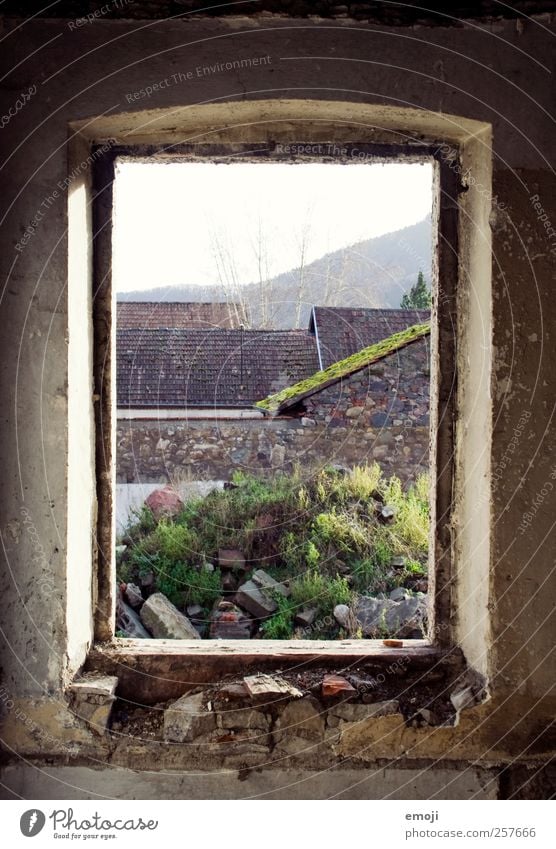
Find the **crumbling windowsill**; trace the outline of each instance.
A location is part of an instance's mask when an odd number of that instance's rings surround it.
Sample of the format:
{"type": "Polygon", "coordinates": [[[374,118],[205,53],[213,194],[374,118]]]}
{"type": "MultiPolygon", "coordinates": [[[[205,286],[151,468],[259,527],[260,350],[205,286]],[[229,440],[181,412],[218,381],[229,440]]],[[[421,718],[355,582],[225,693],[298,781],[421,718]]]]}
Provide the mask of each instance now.
{"type": "Polygon", "coordinates": [[[317,667],[332,672],[355,668],[377,674],[393,672],[396,677],[409,673],[436,673],[440,679],[461,674],[465,668],[465,661],[459,648],[439,648],[424,640],[405,640],[400,648],[385,647],[381,640],[303,641],[260,641],[244,640],[225,641],[137,640],[116,638],[112,642],[96,644],[91,650],[85,667],[87,671],[118,677],[118,697],[147,705],[178,698],[191,689],[234,676],[259,673],[296,672],[317,667]]]}

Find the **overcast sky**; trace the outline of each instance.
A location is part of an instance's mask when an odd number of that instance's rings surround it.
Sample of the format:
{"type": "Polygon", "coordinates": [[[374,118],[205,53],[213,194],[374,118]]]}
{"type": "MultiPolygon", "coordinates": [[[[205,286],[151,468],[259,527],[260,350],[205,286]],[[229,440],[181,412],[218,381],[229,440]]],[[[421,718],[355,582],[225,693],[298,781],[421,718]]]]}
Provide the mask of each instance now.
{"type": "Polygon", "coordinates": [[[151,164],[125,163],[118,166],[115,193],[113,273],[116,291],[142,290],[160,286],[190,284],[221,285],[221,274],[234,274],[241,284],[260,280],[259,271],[269,277],[299,266],[303,249],[307,263],[331,251],[417,223],[430,212],[432,200],[432,172],[429,164],[387,165],[315,163],[290,165],[281,163],[187,164],[151,164]]]}

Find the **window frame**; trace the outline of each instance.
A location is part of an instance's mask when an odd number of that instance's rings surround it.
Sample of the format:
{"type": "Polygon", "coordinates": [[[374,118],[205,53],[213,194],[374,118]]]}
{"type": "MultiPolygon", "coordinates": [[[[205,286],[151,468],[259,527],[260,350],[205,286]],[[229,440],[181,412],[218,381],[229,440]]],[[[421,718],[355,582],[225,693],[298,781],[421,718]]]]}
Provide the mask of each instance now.
{"type": "MultiPolygon", "coordinates": [[[[433,219],[436,223],[435,291],[431,325],[431,470],[439,470],[434,477],[431,496],[431,543],[429,551],[429,585],[432,598],[429,640],[404,641],[402,650],[385,649],[380,640],[351,640],[321,643],[316,641],[251,641],[198,641],[123,640],[114,637],[115,589],[114,547],[115,419],[117,412],[115,389],[115,312],[111,284],[111,221],[116,159],[124,157],[146,162],[164,158],[184,161],[194,155],[217,161],[239,153],[256,161],[328,161],[323,152],[302,155],[280,154],[271,140],[263,151],[258,144],[227,142],[215,144],[114,144],[98,155],[99,147],[92,148],[93,246],[93,363],[96,437],[97,529],[94,556],[94,647],[87,662],[95,668],[137,668],[165,678],[174,664],[187,671],[187,681],[208,680],[248,667],[272,670],[289,660],[296,664],[315,663],[335,668],[371,659],[379,664],[393,661],[397,653],[426,665],[437,662],[441,657],[461,655],[456,637],[453,586],[454,577],[455,443],[456,403],[458,388],[459,281],[460,273],[460,195],[466,191],[454,162],[461,162],[459,142],[450,142],[448,151],[441,140],[408,140],[406,134],[399,144],[364,142],[342,144],[345,154],[330,157],[331,161],[355,162],[353,150],[365,155],[368,162],[411,162],[425,158],[434,161],[436,197],[433,219]],[[437,365],[442,352],[442,369],[437,365]]],[[[304,130],[297,130],[289,144],[303,144],[304,130]]]]}

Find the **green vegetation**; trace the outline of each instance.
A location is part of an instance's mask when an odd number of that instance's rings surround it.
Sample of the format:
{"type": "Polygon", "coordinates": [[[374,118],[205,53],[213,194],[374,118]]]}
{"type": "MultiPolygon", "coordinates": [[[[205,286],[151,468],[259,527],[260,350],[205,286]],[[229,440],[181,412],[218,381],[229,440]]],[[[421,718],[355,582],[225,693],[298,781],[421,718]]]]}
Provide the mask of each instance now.
{"type": "Polygon", "coordinates": [[[256,407],[266,412],[275,413],[295,403],[299,399],[331,384],[342,378],[367,366],[430,332],[430,325],[426,323],[412,326],[358,352],[351,356],[333,364],[324,370],[256,403],[256,407]]]}
{"type": "Polygon", "coordinates": [[[370,595],[387,591],[409,579],[426,575],[429,524],[428,477],[423,475],[405,492],[398,478],[384,479],[377,464],[359,466],[348,472],[325,468],[307,477],[299,469],[290,475],[278,474],[267,480],[241,474],[234,475],[235,488],[212,492],[208,497],[189,502],[175,521],[164,520],[157,523],[143,512],[125,536],[129,547],[117,568],[119,580],[138,581],[149,572],[154,576],[155,586],[182,610],[189,603],[199,603],[207,612],[223,594],[217,560],[218,548],[241,549],[248,565],[247,577],[259,567],[290,588],[289,598],[276,594],[277,612],[261,626],[261,635],[268,639],[286,639],[295,634],[294,617],[303,608],[316,608],[318,621],[310,636],[315,638],[337,636],[339,629],[333,622],[331,634],[331,614],[335,604],[351,604],[357,595],[370,595]],[[384,524],[378,516],[383,503],[396,508],[393,522],[384,524]],[[392,558],[403,556],[405,566],[392,566],[392,558]],[[328,619],[323,627],[317,623],[328,619]]]}
{"type": "Polygon", "coordinates": [[[400,305],[402,309],[430,309],[431,305],[431,292],[426,282],[422,271],[419,271],[416,284],[411,288],[409,293],[405,293],[403,297],[400,305]]]}

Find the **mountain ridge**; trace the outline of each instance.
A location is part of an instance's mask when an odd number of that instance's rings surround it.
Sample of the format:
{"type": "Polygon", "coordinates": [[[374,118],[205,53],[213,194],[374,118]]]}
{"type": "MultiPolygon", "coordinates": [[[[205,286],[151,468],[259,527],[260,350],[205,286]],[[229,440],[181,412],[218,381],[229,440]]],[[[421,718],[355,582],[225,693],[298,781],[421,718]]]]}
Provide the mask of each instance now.
{"type": "Polygon", "coordinates": [[[431,245],[431,217],[427,217],[416,224],[333,251],[305,265],[281,273],[267,281],[249,283],[242,286],[207,286],[187,285],[154,287],[148,290],[117,293],[117,301],[155,301],[196,302],[234,301],[246,304],[250,315],[250,326],[282,329],[307,326],[312,305],[384,308],[398,308],[404,293],[414,285],[419,270],[423,271],[427,280],[431,279],[432,254],[431,245]]]}

